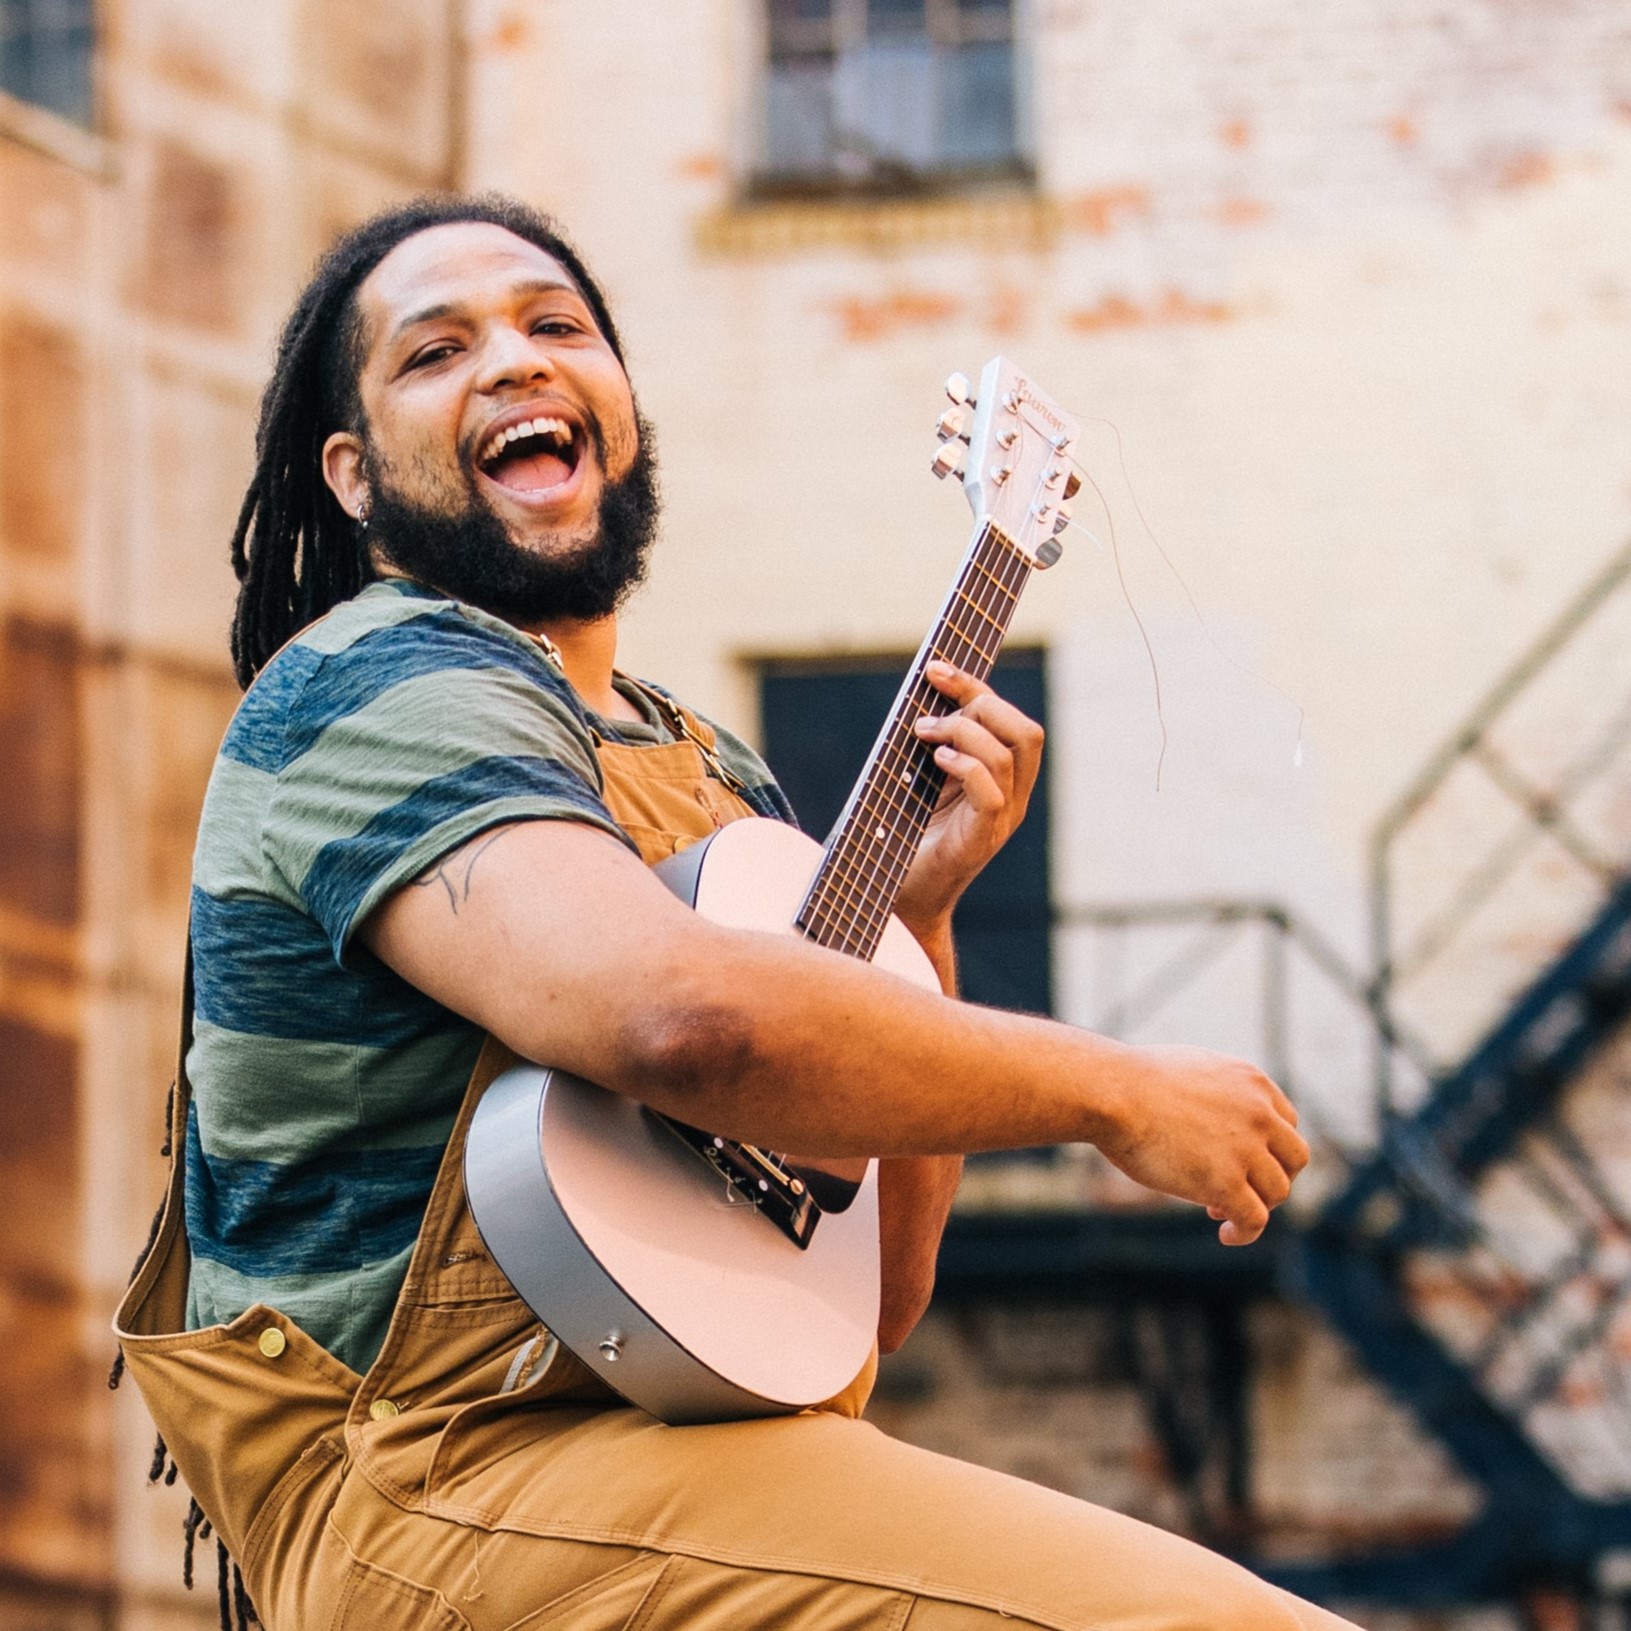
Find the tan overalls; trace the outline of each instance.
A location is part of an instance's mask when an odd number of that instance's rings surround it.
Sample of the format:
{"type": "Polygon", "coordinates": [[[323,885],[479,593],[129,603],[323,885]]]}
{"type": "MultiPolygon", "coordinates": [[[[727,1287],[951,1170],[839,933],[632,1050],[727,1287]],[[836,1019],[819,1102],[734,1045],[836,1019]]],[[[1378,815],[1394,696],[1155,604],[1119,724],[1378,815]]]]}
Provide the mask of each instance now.
{"type": "MultiPolygon", "coordinates": [[[[225,1327],[183,1329],[188,1266],[181,1161],[189,1088],[182,1068],[172,1114],[173,1168],[160,1230],[116,1318],[125,1357],[185,1479],[236,1560],[269,1631],[742,1631],[762,1627],[959,1631],[1008,1621],[1083,1631],[1339,1631],[1346,1622],[1299,1602],[1184,1540],[1056,1493],[897,1443],[858,1419],[871,1371],[831,1406],[790,1419],[672,1428],[621,1402],[544,1331],[485,1252],[464,1201],[462,1161],[467,1123],[484,1086],[515,1057],[489,1038],[465,1093],[382,1352],[360,1377],[277,1311],[257,1305],[225,1327]]],[[[607,805],[650,863],[750,810],[708,772],[696,742],[657,746],[599,745],[607,805]]],[[[704,747],[713,742],[705,724],[684,717],[704,747]]]]}

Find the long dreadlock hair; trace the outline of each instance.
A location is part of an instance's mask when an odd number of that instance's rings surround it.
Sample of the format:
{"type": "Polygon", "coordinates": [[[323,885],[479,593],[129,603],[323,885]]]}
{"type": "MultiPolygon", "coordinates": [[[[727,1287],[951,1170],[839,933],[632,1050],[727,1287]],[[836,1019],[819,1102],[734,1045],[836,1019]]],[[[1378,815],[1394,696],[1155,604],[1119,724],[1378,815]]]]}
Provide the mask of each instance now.
{"type": "Polygon", "coordinates": [[[602,293],[580,256],[552,219],[518,200],[492,192],[476,196],[429,195],[381,212],[349,232],[322,257],[281,333],[274,370],[261,400],[256,439],[256,462],[231,542],[231,560],[240,584],[230,643],[237,679],[245,689],[273,653],[308,624],[360,590],[373,576],[365,538],[322,479],[321,456],[326,439],[337,430],[361,431],[363,418],[358,386],[364,336],[357,296],[361,283],[398,244],[433,226],[469,222],[499,225],[554,257],[574,278],[620,363],[622,346],[602,293]]]}

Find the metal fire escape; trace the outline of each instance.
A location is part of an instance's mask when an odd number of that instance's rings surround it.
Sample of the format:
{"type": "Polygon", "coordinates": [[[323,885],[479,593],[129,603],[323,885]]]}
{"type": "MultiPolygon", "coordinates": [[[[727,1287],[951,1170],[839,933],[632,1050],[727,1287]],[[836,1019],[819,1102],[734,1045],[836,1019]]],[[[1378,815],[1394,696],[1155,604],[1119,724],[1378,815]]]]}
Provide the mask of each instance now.
{"type": "MultiPolygon", "coordinates": [[[[1096,1025],[1129,1037],[1181,1028],[1222,970],[1252,985],[1258,1037],[1215,1038],[1256,1056],[1294,1092],[1318,1078],[1315,1164],[1278,1249],[1252,1268],[1212,1247],[1186,1214],[988,1207],[957,1219],[942,1270],[949,1296],[1023,1295],[1028,1287],[1163,1286],[1214,1332],[1204,1365],[1182,1330],[1143,1332],[1150,1414],[1175,1472],[1240,1448],[1238,1327],[1226,1313],[1269,1281],[1316,1306],[1483,1493],[1480,1513],[1461,1533],[1419,1547],[1263,1570],[1316,1598],[1436,1606],[1557,1586],[1580,1602],[1620,1602],[1631,1585],[1631,545],[1610,562],[1473,711],[1377,827],[1371,848],[1373,956],[1368,978],[1305,923],[1274,902],[1195,902],[1064,913],[1062,931],[1089,934],[1113,977],[1096,1025]]],[[[1237,1471],[1229,1498],[1197,1527],[1227,1543],[1230,1513],[1248,1503],[1237,1471]]],[[[1054,1174],[1078,1157],[1065,1151],[1041,1159],[1054,1174]]]]}

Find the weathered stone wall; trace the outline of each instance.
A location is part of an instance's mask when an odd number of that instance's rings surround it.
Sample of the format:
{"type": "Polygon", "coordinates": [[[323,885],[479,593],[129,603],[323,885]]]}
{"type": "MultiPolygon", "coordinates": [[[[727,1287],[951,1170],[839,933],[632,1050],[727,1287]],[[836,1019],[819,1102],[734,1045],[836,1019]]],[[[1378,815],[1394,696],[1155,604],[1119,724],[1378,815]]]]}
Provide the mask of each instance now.
{"type": "Polygon", "coordinates": [[[179,1595],[181,1491],[143,1491],[152,1433],[133,1389],[107,1393],[108,1320],[160,1189],[161,1114],[171,1070],[193,827],[212,753],[235,698],[224,642],[233,588],[225,551],[250,463],[255,402],[284,309],[309,261],[339,231],[382,201],[446,182],[457,172],[460,71],[452,0],[390,0],[360,8],[281,2],[229,8],[190,0],[118,0],[99,7],[98,129],[86,134],[33,109],[0,105],[0,760],[0,1438],[0,1626],[213,1622],[213,1558],[201,1558],[198,1600],[179,1595]]]}

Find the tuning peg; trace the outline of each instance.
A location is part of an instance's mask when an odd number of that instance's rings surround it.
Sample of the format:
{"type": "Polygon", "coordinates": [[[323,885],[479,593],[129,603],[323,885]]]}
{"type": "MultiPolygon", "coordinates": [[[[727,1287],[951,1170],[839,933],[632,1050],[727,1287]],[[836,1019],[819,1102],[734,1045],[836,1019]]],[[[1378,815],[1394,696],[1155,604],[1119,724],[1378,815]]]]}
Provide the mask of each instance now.
{"type": "Polygon", "coordinates": [[[941,441],[964,437],[967,420],[966,410],[960,406],[949,407],[937,421],[937,434],[941,441]]]}
{"type": "Polygon", "coordinates": [[[955,372],[946,379],[945,386],[946,395],[952,403],[959,406],[965,405],[974,406],[975,400],[971,383],[966,375],[960,372],[955,372]]]}
{"type": "Polygon", "coordinates": [[[1067,477],[1063,491],[1063,497],[1067,500],[1073,499],[1080,490],[1082,485],[1082,479],[1079,473],[1072,470],[1067,477]]]}
{"type": "Polygon", "coordinates": [[[1045,569],[1054,565],[1062,555],[1063,549],[1057,539],[1050,537],[1036,547],[1035,558],[1038,566],[1045,569]]]}
{"type": "Polygon", "coordinates": [[[1061,533],[1072,523],[1072,512],[1068,503],[1061,502],[1056,508],[1055,518],[1053,524],[1053,532],[1055,536],[1061,533]]]}
{"type": "Polygon", "coordinates": [[[942,479],[953,474],[961,475],[966,462],[966,448],[960,440],[952,439],[942,444],[931,460],[931,470],[936,477],[942,479]]]}

